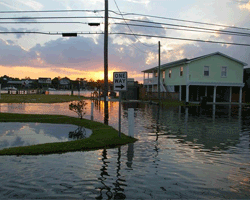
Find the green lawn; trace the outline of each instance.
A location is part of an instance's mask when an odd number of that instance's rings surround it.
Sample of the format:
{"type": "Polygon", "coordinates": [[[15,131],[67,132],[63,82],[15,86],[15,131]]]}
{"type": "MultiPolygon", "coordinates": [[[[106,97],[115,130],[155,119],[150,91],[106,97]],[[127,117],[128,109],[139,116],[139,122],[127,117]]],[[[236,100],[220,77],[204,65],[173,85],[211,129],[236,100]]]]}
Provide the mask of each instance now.
{"type": "Polygon", "coordinates": [[[118,131],[111,127],[98,122],[92,121],[85,119],[80,119],[72,117],[65,116],[59,115],[45,115],[23,114],[0,113],[0,122],[31,122],[46,123],[67,124],[71,124],[85,127],[93,131],[92,135],[88,138],[80,140],[66,142],[54,143],[49,143],[29,146],[21,147],[14,147],[6,149],[0,150],[0,155],[32,155],[47,154],[62,153],[78,151],[85,151],[101,149],[106,148],[111,148],[123,145],[137,141],[135,138],[129,137],[122,133],[120,139],[118,135],[118,131]]]}
{"type": "Polygon", "coordinates": [[[85,97],[81,97],[83,96],[77,97],[79,96],[61,95],[54,95],[36,94],[17,94],[19,95],[13,94],[1,94],[0,104],[1,103],[56,103],[73,101],[77,100],[88,99],[85,97]]]}

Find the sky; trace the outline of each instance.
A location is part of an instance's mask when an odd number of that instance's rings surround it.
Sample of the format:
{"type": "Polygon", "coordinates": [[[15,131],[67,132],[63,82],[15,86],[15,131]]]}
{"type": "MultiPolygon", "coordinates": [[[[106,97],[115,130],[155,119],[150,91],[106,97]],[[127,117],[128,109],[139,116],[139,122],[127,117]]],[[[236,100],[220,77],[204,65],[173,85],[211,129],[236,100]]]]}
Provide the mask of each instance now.
{"type": "MultiPolygon", "coordinates": [[[[116,12],[109,12],[109,32],[108,45],[108,79],[113,80],[113,72],[128,71],[128,78],[133,78],[137,81],[142,82],[144,77],[142,71],[158,65],[158,41],[161,42],[161,64],[185,58],[191,58],[219,51],[250,65],[250,47],[244,46],[208,43],[161,38],[155,38],[114,34],[115,33],[143,34],[159,36],[218,41],[222,42],[250,44],[250,38],[245,36],[227,35],[218,32],[210,33],[187,31],[170,29],[174,27],[158,24],[152,24],[152,22],[190,26],[236,32],[250,33],[250,0],[212,0],[206,1],[192,0],[109,0],[109,9],[116,12]],[[199,24],[173,20],[148,17],[142,15],[149,15],[177,19],[225,25],[230,26],[249,28],[249,30],[199,24]],[[126,21],[131,24],[157,26],[162,28],[153,28],[138,26],[127,26],[122,19],[112,19],[122,17],[118,12],[127,13],[135,13],[141,15],[123,15],[123,17],[136,20],[141,20],[145,22],[131,21],[126,21]],[[124,23],[122,25],[113,23],[124,23]]],[[[0,0],[0,32],[25,32],[30,31],[34,32],[59,33],[55,35],[43,34],[0,34],[0,76],[6,75],[21,78],[29,77],[35,79],[42,77],[67,77],[73,80],[78,78],[95,79],[104,79],[104,34],[80,34],[76,37],[65,38],[61,36],[61,32],[104,33],[104,18],[88,18],[92,17],[104,17],[104,11],[104,0],[5,0],[0,0]],[[24,13],[5,13],[1,11],[44,11],[46,10],[93,10],[89,12],[68,12],[46,13],[42,12],[24,13]],[[26,17],[75,17],[77,18],[59,19],[1,19],[1,18],[26,17]],[[34,24],[11,24],[2,22],[23,22],[21,21],[38,22],[76,22],[78,23],[34,24]],[[101,22],[99,27],[91,27],[86,24],[90,22],[101,22]]]]}

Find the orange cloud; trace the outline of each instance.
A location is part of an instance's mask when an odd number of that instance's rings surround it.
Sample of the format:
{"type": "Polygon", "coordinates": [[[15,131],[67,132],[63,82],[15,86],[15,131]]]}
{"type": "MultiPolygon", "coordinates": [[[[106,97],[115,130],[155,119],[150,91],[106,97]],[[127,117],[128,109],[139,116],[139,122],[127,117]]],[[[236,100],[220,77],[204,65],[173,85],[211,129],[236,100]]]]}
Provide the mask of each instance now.
{"type": "Polygon", "coordinates": [[[242,9],[246,9],[250,11],[250,2],[247,3],[242,5],[239,5],[239,8],[242,9]]]}
{"type": "MultiPolygon", "coordinates": [[[[32,79],[37,79],[40,77],[48,77],[52,78],[60,76],[60,77],[64,77],[66,76],[71,79],[74,80],[77,78],[86,78],[87,80],[91,79],[96,80],[101,79],[99,80],[104,79],[104,70],[97,70],[87,71],[69,68],[56,68],[56,70],[52,68],[37,68],[26,66],[28,67],[19,67],[21,66],[14,67],[10,67],[0,66],[1,75],[0,76],[6,75],[8,76],[23,79],[21,78],[29,77],[32,79]]],[[[120,70],[115,68],[108,71],[108,79],[112,81],[113,79],[113,72],[121,71],[125,71],[124,70],[120,70]]],[[[137,75],[135,71],[133,72],[128,72],[130,78],[131,77],[135,78],[140,76],[138,73],[137,75]]]]}

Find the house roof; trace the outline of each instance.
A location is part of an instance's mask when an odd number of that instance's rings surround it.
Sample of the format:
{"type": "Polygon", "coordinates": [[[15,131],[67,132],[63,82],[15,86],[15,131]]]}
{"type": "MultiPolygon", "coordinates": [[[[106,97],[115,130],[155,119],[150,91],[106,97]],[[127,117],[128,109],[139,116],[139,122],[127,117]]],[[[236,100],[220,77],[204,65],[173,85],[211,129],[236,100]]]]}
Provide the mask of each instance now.
{"type": "MultiPolygon", "coordinates": [[[[190,59],[185,58],[183,59],[168,63],[161,65],[161,69],[165,69],[171,67],[184,64],[187,64],[194,61],[205,58],[211,56],[216,55],[220,55],[232,60],[241,64],[244,66],[247,66],[247,64],[236,59],[224,54],[220,52],[213,52],[215,53],[208,54],[201,56],[190,59]]],[[[141,72],[153,72],[151,71],[156,70],[158,69],[158,65],[157,67],[150,68],[150,69],[144,70],[141,72]]]]}
{"type": "Polygon", "coordinates": [[[39,80],[49,80],[47,79],[51,80],[51,78],[39,78],[39,80]]]}
{"type": "Polygon", "coordinates": [[[6,83],[10,84],[22,84],[22,81],[11,80],[6,83]]]}

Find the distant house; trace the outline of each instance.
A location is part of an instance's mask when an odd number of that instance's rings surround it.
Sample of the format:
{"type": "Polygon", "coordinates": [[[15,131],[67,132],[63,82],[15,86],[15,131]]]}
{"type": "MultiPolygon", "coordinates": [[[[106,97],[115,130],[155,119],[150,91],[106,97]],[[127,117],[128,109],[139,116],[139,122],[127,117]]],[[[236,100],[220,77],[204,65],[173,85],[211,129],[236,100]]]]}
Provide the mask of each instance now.
{"type": "Polygon", "coordinates": [[[39,84],[51,84],[52,80],[51,82],[51,78],[39,78],[38,81],[39,84]]]}
{"type": "Polygon", "coordinates": [[[22,81],[18,80],[11,80],[7,81],[7,86],[9,87],[14,86],[12,87],[20,88],[22,85],[22,81]]]}
{"type": "Polygon", "coordinates": [[[30,87],[34,80],[29,80],[24,79],[20,80],[9,80],[7,83],[8,86],[13,86],[17,88],[25,88],[23,87],[27,88],[30,87]]]}
{"type": "MultiPolygon", "coordinates": [[[[244,87],[243,78],[243,67],[248,65],[236,59],[219,52],[209,54],[191,59],[184,58],[180,60],[164,64],[160,66],[160,88],[161,92],[170,93],[178,93],[180,102],[181,101],[191,102],[200,101],[202,96],[207,96],[209,101],[214,103],[219,102],[227,102],[238,101],[242,104],[242,88],[244,87]]],[[[142,71],[144,74],[144,87],[146,87],[148,92],[157,92],[158,78],[158,66],[142,71]]]]}
{"type": "Polygon", "coordinates": [[[47,87],[49,87],[50,86],[52,82],[51,78],[39,78],[38,80],[38,84],[40,88],[47,87]]]}
{"type": "Polygon", "coordinates": [[[59,88],[62,89],[70,89],[71,84],[71,80],[67,78],[63,78],[59,80],[59,88]]]}

